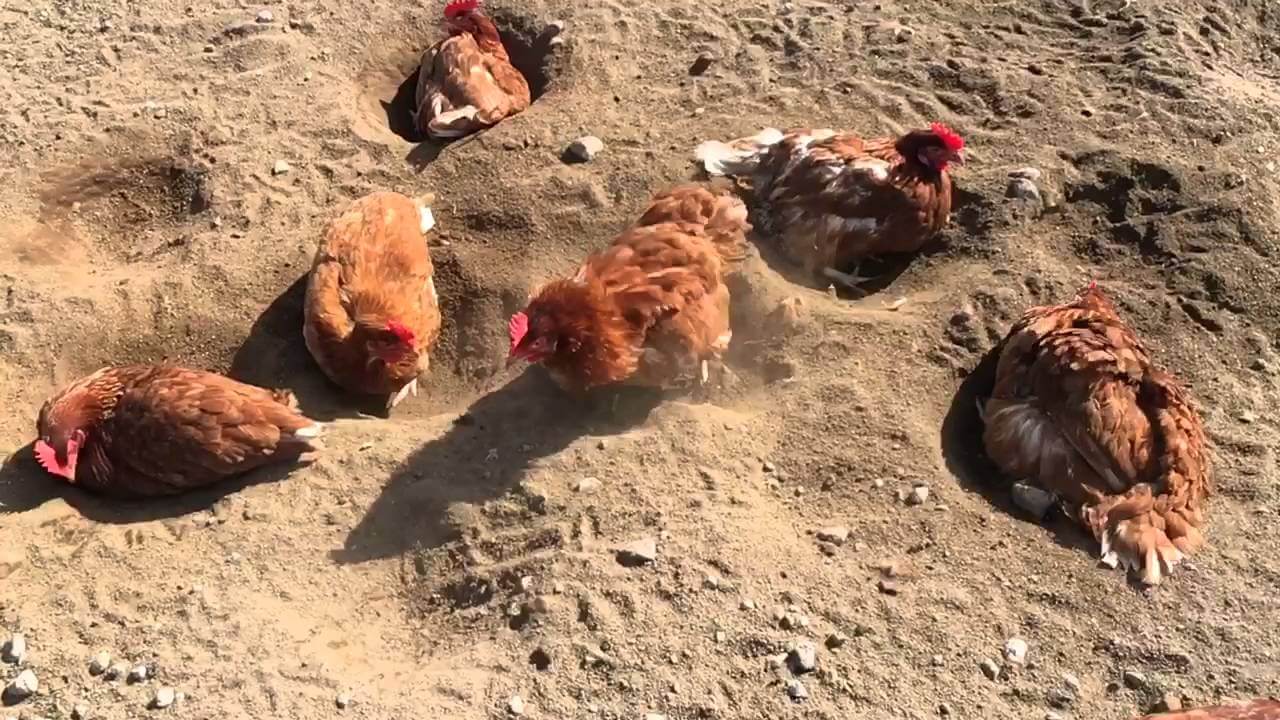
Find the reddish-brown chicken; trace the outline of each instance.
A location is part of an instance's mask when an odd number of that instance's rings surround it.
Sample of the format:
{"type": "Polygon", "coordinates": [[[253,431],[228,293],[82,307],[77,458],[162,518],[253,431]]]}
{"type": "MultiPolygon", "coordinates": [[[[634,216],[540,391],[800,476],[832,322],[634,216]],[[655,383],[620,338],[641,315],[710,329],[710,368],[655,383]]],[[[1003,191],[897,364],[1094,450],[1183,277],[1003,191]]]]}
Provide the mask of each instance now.
{"type": "Polygon", "coordinates": [[[316,254],[309,277],[304,310],[304,337],[307,347],[327,376],[337,384],[353,392],[388,396],[387,409],[394,407],[409,393],[417,393],[417,379],[429,369],[429,351],[440,334],[441,318],[433,277],[433,267],[425,235],[435,224],[426,200],[416,201],[395,192],[377,192],[355,201],[330,224],[316,254]]]}
{"type": "Polygon", "coordinates": [[[1260,699],[1245,703],[1202,708],[1192,710],[1154,714],[1146,716],[1143,720],[1280,720],[1280,699],[1260,699]]]}
{"type": "Polygon", "coordinates": [[[480,0],[451,0],[444,8],[445,24],[449,36],[425,52],[422,56],[416,93],[417,127],[432,138],[458,138],[493,125],[505,118],[527,109],[532,101],[527,79],[512,64],[495,25],[480,9],[480,0]]]}
{"type": "Polygon", "coordinates": [[[765,232],[778,238],[782,254],[814,275],[856,289],[863,280],[856,275],[863,259],[885,253],[915,253],[948,222],[952,201],[952,186],[948,170],[952,163],[963,164],[964,141],[946,126],[935,122],[928,130],[915,130],[897,138],[862,139],[852,134],[830,130],[765,130],[755,136],[727,143],[710,140],[699,145],[694,155],[710,175],[749,176],[765,232]]]}
{"type": "Polygon", "coordinates": [[[1145,348],[1097,285],[1093,283],[1068,304],[1030,309],[1009,333],[1000,352],[994,391],[981,409],[985,420],[984,443],[988,456],[1007,474],[1057,496],[1100,543],[1103,562],[1137,570],[1143,583],[1157,585],[1178,562],[1202,545],[1203,506],[1211,488],[1207,441],[1201,419],[1186,392],[1174,377],[1154,366],[1145,348]]]}
{"type": "Polygon", "coordinates": [[[543,364],[564,388],[581,391],[605,384],[624,382],[662,387],[693,378],[707,382],[709,360],[715,360],[728,346],[731,336],[729,321],[729,292],[723,280],[728,268],[742,260],[749,225],[745,206],[735,196],[688,184],[656,196],[638,223],[615,239],[612,245],[591,255],[572,278],[552,281],[537,291],[526,308],[510,319],[510,362],[521,360],[543,364]]]}
{"type": "Polygon", "coordinates": [[[111,496],[133,498],[176,494],[242,474],[268,464],[290,462],[321,447],[317,440],[323,426],[297,412],[291,393],[262,389],[211,373],[170,366],[137,365],[102,369],[69,385],[43,405],[38,421],[38,438],[34,446],[35,458],[47,471],[85,489],[111,496]]]}

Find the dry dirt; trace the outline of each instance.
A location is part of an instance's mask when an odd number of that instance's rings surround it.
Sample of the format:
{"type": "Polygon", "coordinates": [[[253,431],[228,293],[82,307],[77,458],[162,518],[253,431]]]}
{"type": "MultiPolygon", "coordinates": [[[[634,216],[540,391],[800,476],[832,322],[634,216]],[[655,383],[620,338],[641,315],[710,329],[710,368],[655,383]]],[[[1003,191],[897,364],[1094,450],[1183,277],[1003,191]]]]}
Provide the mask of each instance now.
{"type": "Polygon", "coordinates": [[[634,0],[494,2],[542,96],[529,111],[476,138],[443,149],[404,138],[416,55],[436,37],[439,7],[415,2],[306,0],[271,6],[272,22],[254,21],[263,6],[219,0],[5,0],[0,28],[0,449],[9,459],[0,476],[0,632],[25,631],[41,692],[0,717],[63,718],[83,702],[96,718],[505,718],[514,694],[534,720],[689,718],[1044,718],[1072,674],[1079,687],[1062,718],[1134,718],[1168,693],[1194,703],[1280,693],[1280,476],[1274,408],[1280,401],[1280,175],[1280,14],[1269,0],[1097,0],[647,3],[634,0]],[[937,119],[959,128],[971,147],[953,227],[927,255],[887,264],[879,292],[863,299],[835,298],[756,257],[735,288],[734,385],[705,397],[625,395],[575,405],[538,370],[503,369],[506,319],[536,283],[566,271],[635,216],[651,192],[692,176],[691,147],[776,124],[892,133],[937,119]],[[1010,509],[1006,485],[981,459],[971,398],[985,380],[980,361],[1025,305],[1061,300],[1090,277],[1100,277],[1164,363],[1193,386],[1217,449],[1218,488],[1207,550],[1149,595],[1096,564],[1095,547],[1060,517],[1040,525],[1010,509]],[[127,505],[91,498],[42,478],[28,457],[36,410],[55,386],[106,364],[164,358],[295,389],[315,416],[335,420],[326,457],[310,467],[172,501],[127,505]],[[311,366],[300,337],[300,281],[323,225],[347,201],[375,189],[438,193],[436,256],[447,323],[427,392],[387,419],[362,418],[311,366]],[[89,676],[88,659],[101,650],[153,667],[157,679],[133,686],[89,676]],[[789,672],[768,659],[807,639],[818,646],[817,672],[801,676],[808,700],[788,699],[789,672]],[[1009,170],[1039,167],[1046,212],[1005,198],[1009,170]],[[979,667],[1015,636],[1030,643],[1029,663],[990,680],[979,667]],[[565,145],[589,132],[608,146],[592,164],[562,163],[565,145]],[[632,568],[617,561],[616,546],[653,537],[657,563],[632,568]],[[769,315],[788,297],[802,298],[802,317],[784,333],[769,315]],[[184,694],[169,711],[143,707],[161,684],[184,694]],[[565,43],[550,49],[538,33],[552,19],[566,22],[565,43]],[[823,548],[814,531],[845,525],[849,542],[823,548]],[[896,567],[895,595],[880,590],[883,564],[896,567]],[[920,483],[930,494],[919,506],[899,497],[920,483]],[[706,52],[715,62],[697,77],[689,67],[706,52]]]}

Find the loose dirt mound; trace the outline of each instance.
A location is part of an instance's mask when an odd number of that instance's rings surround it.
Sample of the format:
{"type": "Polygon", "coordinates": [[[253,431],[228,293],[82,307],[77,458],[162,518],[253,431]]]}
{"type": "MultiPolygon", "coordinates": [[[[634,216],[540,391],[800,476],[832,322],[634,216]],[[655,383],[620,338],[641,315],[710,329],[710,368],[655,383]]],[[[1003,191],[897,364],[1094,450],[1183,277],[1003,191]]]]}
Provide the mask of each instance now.
{"type": "Polygon", "coordinates": [[[0,218],[0,449],[16,452],[0,473],[0,629],[24,631],[42,690],[22,707],[33,717],[68,717],[79,702],[104,719],[142,717],[157,685],[183,692],[175,712],[191,718],[506,718],[515,694],[529,718],[1043,718],[1131,718],[1169,696],[1195,702],[1280,693],[1280,600],[1278,438],[1280,190],[1280,15],[1264,0],[874,3],[738,0],[717,4],[537,1],[494,6],[540,96],[529,111],[480,136],[445,146],[416,142],[406,120],[417,54],[437,35],[438,6],[308,0],[271,8],[271,22],[256,22],[260,8],[107,0],[98,3],[36,2],[0,10],[0,218]],[[734,385],[701,397],[624,394],[575,405],[536,371],[504,370],[506,319],[536,283],[566,271],[633,218],[652,192],[691,176],[690,151],[700,140],[751,134],[764,125],[838,127],[878,135],[933,121],[954,125],[971,147],[952,227],[929,253],[885,262],[878,292],[862,300],[837,299],[758,257],[735,283],[734,385]],[[1218,452],[1208,549],[1150,596],[1095,565],[1095,547],[1060,517],[1041,527],[1012,511],[1003,480],[981,458],[971,397],[988,381],[981,360],[1026,305],[1062,300],[1089,277],[1099,277],[1159,356],[1194,388],[1218,452]],[[289,476],[139,507],[107,503],[43,480],[25,450],[39,405],[56,386],[104,364],[168,358],[295,390],[308,411],[338,421],[324,459],[289,476]],[[438,195],[434,253],[447,323],[425,397],[404,403],[391,420],[364,419],[320,378],[300,343],[301,289],[321,227],[344,203],[377,188],[438,195]],[[155,679],[135,686],[88,675],[88,659],[101,650],[152,668],[155,679]],[[1010,170],[1039,168],[1042,204],[1005,198],[1010,170]],[[607,145],[592,164],[565,166],[563,147],[588,132],[607,145]],[[805,641],[818,647],[814,673],[777,659],[805,641]],[[618,546],[652,539],[655,563],[619,562],[618,546]],[[1002,663],[1004,641],[1017,635],[1031,644],[1025,668],[1002,663]],[[558,43],[542,30],[554,19],[566,24],[558,43]],[[919,505],[903,500],[919,485],[930,489],[919,505]],[[1004,665],[992,680],[979,664],[1004,665]]]}

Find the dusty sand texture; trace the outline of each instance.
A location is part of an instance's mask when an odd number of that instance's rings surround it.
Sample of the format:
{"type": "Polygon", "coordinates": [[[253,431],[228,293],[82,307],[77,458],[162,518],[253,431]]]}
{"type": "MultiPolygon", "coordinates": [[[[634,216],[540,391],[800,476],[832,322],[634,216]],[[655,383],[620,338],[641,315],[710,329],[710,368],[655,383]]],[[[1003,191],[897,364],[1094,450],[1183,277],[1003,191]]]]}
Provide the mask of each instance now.
{"type": "Polygon", "coordinates": [[[1069,672],[1080,689],[1063,718],[1132,718],[1170,692],[1194,703],[1280,693],[1279,601],[1277,406],[1280,402],[1280,180],[1280,13],[1267,0],[761,2],[497,2],[493,13],[528,46],[548,21],[564,20],[566,40],[545,63],[527,53],[542,98],[525,114],[445,150],[403,139],[416,55],[435,38],[438,7],[415,2],[308,0],[270,6],[272,22],[255,22],[264,5],[153,0],[7,0],[0,17],[0,452],[17,452],[0,473],[0,630],[25,630],[41,693],[0,716],[64,718],[82,701],[104,720],[159,716],[143,707],[160,684],[185,694],[168,713],[187,718],[504,718],[516,693],[529,719],[935,718],[1044,718],[1069,672]],[[506,319],[536,283],[568,270],[637,214],[651,192],[691,176],[691,147],[778,124],[892,133],[937,119],[960,129],[971,147],[953,227],[931,253],[894,265],[874,296],[837,300],[757,258],[736,286],[735,386],[704,398],[636,396],[575,408],[538,372],[504,371],[506,319]],[[1005,485],[977,456],[973,370],[1025,305],[1062,300],[1090,276],[1099,276],[1163,362],[1192,385],[1219,453],[1208,548],[1149,597],[1095,563],[1094,546],[1060,517],[1042,526],[1010,510],[1005,485]],[[59,384],[104,364],[167,358],[295,389],[310,412],[336,421],[326,458],[280,482],[240,485],[146,506],[113,505],[41,480],[27,453],[39,404],[59,384]],[[424,393],[387,420],[359,419],[311,365],[299,337],[301,278],[324,223],[348,200],[377,189],[438,193],[435,259],[447,325],[424,393]],[[818,646],[817,671],[800,678],[810,698],[795,704],[768,658],[807,638],[818,646]],[[153,665],[158,679],[136,686],[89,676],[88,661],[99,650],[153,665]],[[1044,216],[1005,198],[1008,172],[1029,165],[1043,170],[1044,216]],[[978,666],[1017,635],[1030,643],[1029,664],[988,680],[978,666]],[[657,540],[657,563],[635,569],[618,563],[613,548],[647,536],[657,540]],[[607,147],[591,164],[565,165],[562,149],[587,132],[607,147]],[[790,296],[804,301],[790,334],[766,319],[790,296]],[[824,553],[813,532],[846,525],[850,540],[824,553]],[[897,564],[896,596],[878,590],[883,564],[897,564]],[[921,506],[898,499],[917,482],[931,490],[921,506]],[[696,78],[688,69],[703,52],[715,61],[696,78]],[[823,644],[836,631],[848,639],[837,651],[823,644]]]}

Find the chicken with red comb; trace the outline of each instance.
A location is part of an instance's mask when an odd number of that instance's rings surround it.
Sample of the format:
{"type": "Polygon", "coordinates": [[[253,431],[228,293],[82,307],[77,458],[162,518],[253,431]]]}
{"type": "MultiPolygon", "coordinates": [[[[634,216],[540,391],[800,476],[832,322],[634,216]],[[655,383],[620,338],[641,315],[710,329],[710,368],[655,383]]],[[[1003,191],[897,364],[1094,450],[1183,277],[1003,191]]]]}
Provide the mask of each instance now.
{"type": "Polygon", "coordinates": [[[691,380],[707,383],[709,363],[726,350],[731,336],[729,321],[729,292],[723,278],[744,256],[748,225],[746,208],[736,196],[687,184],[657,195],[638,223],[617,237],[611,245],[591,255],[572,277],[551,281],[536,291],[525,309],[511,317],[509,364],[522,360],[544,365],[561,386],[574,392],[622,382],[659,387],[673,386],[691,380]]]}
{"type": "Polygon", "coordinates": [[[901,136],[864,139],[852,133],[828,129],[783,131],[772,128],[732,142],[707,141],[696,147],[695,157],[709,174],[743,177],[749,180],[764,234],[775,237],[784,255],[822,282],[833,281],[858,292],[863,279],[857,276],[861,261],[881,254],[918,252],[949,220],[952,203],[951,165],[964,163],[964,140],[949,127],[935,122],[927,129],[913,130],[901,136]]]}
{"type": "Polygon", "coordinates": [[[420,132],[437,139],[459,138],[493,125],[505,118],[523,111],[531,105],[531,92],[526,78],[512,63],[495,24],[482,10],[480,0],[452,0],[444,8],[444,25],[449,35],[426,51],[421,60],[415,99],[415,123],[420,132]]]}
{"type": "Polygon", "coordinates": [[[63,388],[40,409],[34,453],[39,464],[51,474],[86,490],[115,497],[136,498],[176,494],[243,474],[269,464],[292,462],[322,448],[317,440],[324,427],[297,411],[291,394],[252,386],[213,373],[164,365],[137,365],[102,369],[63,388]]]}
{"type": "Polygon", "coordinates": [[[1096,283],[1092,283],[1068,303],[1028,309],[1000,346],[995,384],[990,398],[978,405],[985,424],[983,440],[988,457],[1010,477],[1060,501],[1100,544],[1103,563],[1135,570],[1143,584],[1158,585],[1178,563],[1203,544],[1204,506],[1211,490],[1208,442],[1200,415],[1178,379],[1155,366],[1146,348],[1096,283]]]}
{"type": "Polygon", "coordinates": [[[385,396],[388,411],[417,389],[418,378],[429,369],[429,353],[439,334],[441,318],[426,235],[435,224],[428,199],[414,200],[395,192],[377,192],[352,202],[328,227],[318,249],[308,281],[304,310],[304,338],[308,349],[326,375],[338,385],[355,393],[385,396]]]}

